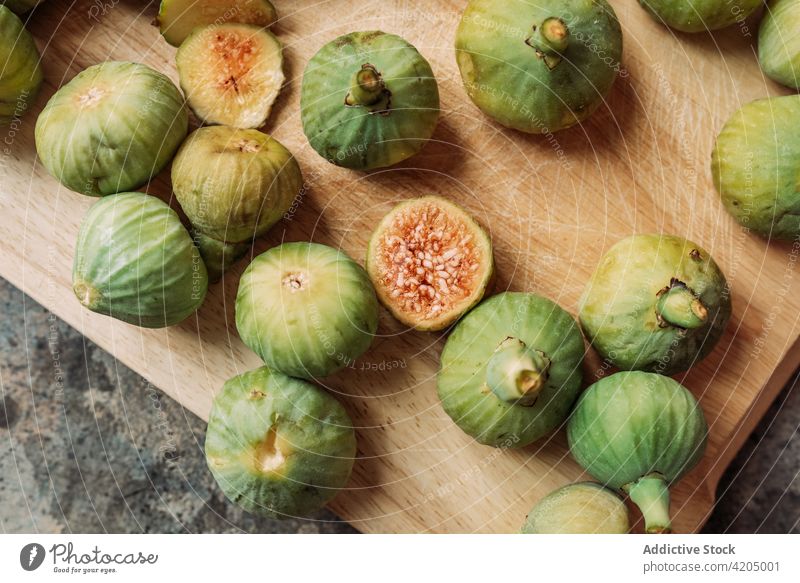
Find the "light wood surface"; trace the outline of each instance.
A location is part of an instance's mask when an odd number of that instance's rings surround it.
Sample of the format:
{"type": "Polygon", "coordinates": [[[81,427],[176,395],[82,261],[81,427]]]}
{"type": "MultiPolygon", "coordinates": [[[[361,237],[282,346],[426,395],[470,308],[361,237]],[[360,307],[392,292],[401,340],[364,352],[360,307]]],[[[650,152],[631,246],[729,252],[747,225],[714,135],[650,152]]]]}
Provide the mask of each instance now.
{"type": "MultiPolygon", "coordinates": [[[[634,0],[612,0],[625,33],[624,74],[616,83],[607,103],[588,123],[550,138],[528,136],[502,129],[480,114],[465,95],[455,64],[453,38],[465,0],[274,0],[283,18],[274,29],[286,47],[287,84],[266,128],[298,156],[309,190],[293,217],[280,223],[255,252],[283,240],[309,240],[340,246],[362,262],[368,233],[392,204],[409,197],[434,193],[462,203],[492,232],[499,272],[497,289],[531,290],[547,295],[575,314],[579,293],[602,252],[620,238],[634,232],[663,231],[687,236],[712,252],[733,285],[734,316],[726,336],[708,359],[680,380],[701,400],[711,431],[708,452],[699,467],[674,489],[673,511],[678,532],[697,530],[710,512],[721,473],[800,360],[797,249],[788,244],[769,244],[742,231],[723,211],[709,177],[709,159],[714,137],[727,117],[743,102],[782,91],[762,77],[754,55],[755,27],[731,29],[712,35],[677,35],[651,21],[634,0]],[[441,85],[443,114],[434,142],[403,166],[367,175],[333,167],[314,154],[301,132],[298,89],[306,61],[328,40],[355,29],[380,29],[407,37],[430,61],[441,85]]],[[[242,264],[211,290],[197,317],[169,330],[144,331],[82,310],[70,289],[73,245],[81,218],[93,200],[62,188],[36,160],[33,136],[35,116],[55,89],[86,66],[108,59],[143,61],[175,78],[174,51],[150,24],[157,8],[143,0],[108,2],[46,0],[28,23],[43,53],[46,84],[31,113],[0,136],[7,141],[0,153],[0,274],[200,416],[207,419],[213,395],[227,378],[259,365],[259,359],[239,342],[233,321],[233,305],[242,264]]],[[[358,426],[359,458],[350,487],[334,501],[333,509],[360,530],[370,532],[516,532],[532,504],[549,491],[582,476],[568,455],[563,431],[520,451],[500,451],[473,443],[446,417],[435,396],[435,374],[444,336],[406,331],[383,311],[379,339],[355,367],[329,379],[328,387],[339,394],[358,426]]],[[[170,198],[167,172],[150,185],[149,192],[170,198]]],[[[585,368],[589,380],[601,365],[591,357],[585,368]]]]}

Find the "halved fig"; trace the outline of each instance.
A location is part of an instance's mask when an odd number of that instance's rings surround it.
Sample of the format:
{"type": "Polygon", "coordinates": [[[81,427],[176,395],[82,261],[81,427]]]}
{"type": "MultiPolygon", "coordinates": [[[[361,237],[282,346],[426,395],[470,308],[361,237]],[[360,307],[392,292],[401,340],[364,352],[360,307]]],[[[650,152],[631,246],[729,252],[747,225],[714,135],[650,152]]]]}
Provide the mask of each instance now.
{"type": "Polygon", "coordinates": [[[491,240],[482,227],[462,208],[440,197],[428,196],[401,203],[386,215],[372,235],[367,252],[366,267],[381,302],[400,322],[418,330],[429,331],[443,330],[456,321],[481,300],[492,278],[494,267],[491,240]]]}
{"type": "Polygon", "coordinates": [[[240,23],[257,25],[261,27],[269,27],[277,20],[277,12],[269,0],[162,0],[157,18],[160,31],[166,41],[175,47],[180,46],[195,28],[216,24],[229,23],[240,23]]]}
{"type": "Polygon", "coordinates": [[[241,128],[257,128],[263,125],[267,118],[284,82],[282,50],[280,43],[272,33],[255,25],[231,23],[198,28],[182,43],[177,53],[177,67],[181,85],[191,109],[204,123],[225,125],[241,128]]]}

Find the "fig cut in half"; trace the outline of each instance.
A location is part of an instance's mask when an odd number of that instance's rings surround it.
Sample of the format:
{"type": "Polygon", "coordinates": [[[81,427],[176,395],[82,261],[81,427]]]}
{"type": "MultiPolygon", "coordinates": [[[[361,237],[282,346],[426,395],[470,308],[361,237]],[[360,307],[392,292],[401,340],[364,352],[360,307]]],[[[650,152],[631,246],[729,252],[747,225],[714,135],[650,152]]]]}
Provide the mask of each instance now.
{"type": "Polygon", "coordinates": [[[397,320],[410,327],[424,331],[437,331],[445,329],[456,321],[481,300],[492,278],[494,267],[491,240],[482,227],[462,208],[442,198],[428,196],[400,203],[386,215],[372,235],[367,252],[366,267],[381,302],[397,320]]]}
{"type": "Polygon", "coordinates": [[[285,80],[283,71],[282,50],[280,43],[272,33],[255,25],[228,23],[196,29],[181,45],[177,53],[177,67],[181,85],[192,111],[205,123],[233,126],[239,128],[259,128],[264,124],[285,80]]]}
{"type": "Polygon", "coordinates": [[[257,25],[261,27],[270,27],[277,19],[277,12],[269,0],[162,0],[157,18],[160,31],[166,41],[170,44],[177,47],[197,28],[216,24],[231,23],[240,23],[257,25]]]}

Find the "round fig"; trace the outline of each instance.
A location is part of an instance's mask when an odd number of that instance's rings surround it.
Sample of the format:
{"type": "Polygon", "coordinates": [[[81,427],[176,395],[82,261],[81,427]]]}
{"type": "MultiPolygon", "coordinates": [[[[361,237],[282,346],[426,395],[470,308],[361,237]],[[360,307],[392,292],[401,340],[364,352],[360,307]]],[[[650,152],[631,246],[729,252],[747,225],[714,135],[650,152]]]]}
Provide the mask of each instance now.
{"type": "Polygon", "coordinates": [[[738,22],[742,22],[762,4],[764,0],[639,0],[642,7],[657,21],[679,31],[693,33],[721,29],[738,22]]]}
{"type": "Polygon", "coordinates": [[[205,123],[225,125],[241,128],[258,128],[265,124],[284,82],[282,46],[272,33],[258,26],[249,24],[225,23],[195,29],[179,47],[176,58],[180,84],[194,113],[205,123]]]}
{"type": "Polygon", "coordinates": [[[788,87],[795,89],[800,89],[800,0],[773,0],[770,4],[760,26],[758,44],[758,54],[761,67],[768,77],[788,87]]]}
{"type": "Polygon", "coordinates": [[[444,347],[437,379],[438,394],[445,411],[461,429],[480,443],[497,447],[524,447],[556,428],[566,419],[579,391],[582,377],[581,369],[585,348],[578,326],[569,314],[552,301],[531,293],[505,292],[489,298],[466,315],[455,327],[444,347]]]}
{"type": "Polygon", "coordinates": [[[530,133],[545,134],[571,127],[587,118],[601,105],[619,73],[622,53],[622,32],[614,10],[605,0],[541,0],[533,3],[528,0],[471,0],[462,17],[456,36],[457,61],[467,93],[484,113],[504,126],[530,133]]]}
{"type": "Polygon", "coordinates": [[[40,61],[40,55],[31,35],[25,28],[21,20],[6,6],[0,5],[0,73],[0,125],[4,125],[21,116],[35,100],[41,85],[43,77],[40,61]]]}
{"type": "Polygon", "coordinates": [[[260,27],[269,27],[277,20],[277,13],[270,0],[161,0],[157,21],[162,35],[169,44],[179,47],[194,29],[211,25],[226,23],[239,23],[256,25],[260,27]]]}
{"type": "Polygon", "coordinates": [[[609,487],[624,491],[643,513],[647,533],[671,532],[669,487],[697,464],[704,454],[708,430],[701,408],[690,392],[673,379],[656,374],[635,371],[618,373],[602,379],[588,388],[580,398],[568,423],[567,433],[571,454],[588,473],[609,487]]]}
{"type": "Polygon", "coordinates": [[[252,239],[263,234],[276,224],[289,209],[302,189],[303,180],[299,165],[294,157],[280,142],[261,132],[251,129],[238,129],[225,126],[210,126],[198,129],[190,135],[178,151],[172,166],[172,183],[174,194],[195,230],[201,252],[215,279],[247,250],[252,239]]]}
{"type": "Polygon", "coordinates": [[[712,155],[712,177],[726,209],[741,225],[765,237],[781,239],[795,239],[800,233],[800,138],[795,130],[800,120],[800,96],[794,95],[754,101],[745,105],[728,120],[717,139],[712,155]]]}
{"type": "Polygon", "coordinates": [[[529,513],[521,530],[522,534],[626,534],[630,528],[629,514],[626,505],[616,493],[594,482],[583,482],[565,486],[550,493],[537,503],[529,513]]]}
{"type": "Polygon", "coordinates": [[[332,396],[313,384],[263,367],[229,379],[214,400],[205,441],[205,451],[208,467],[226,497],[249,512],[276,518],[302,517],[321,508],[347,484],[356,457],[356,440],[351,420],[342,405],[332,396]]]}
{"type": "Polygon", "coordinates": [[[284,243],[258,256],[247,268],[241,278],[236,303],[236,326],[242,341],[262,358],[269,367],[291,376],[308,379],[325,377],[349,365],[369,348],[378,325],[378,304],[373,287],[365,271],[343,252],[324,245],[312,243],[284,243]]]}
{"type": "Polygon", "coordinates": [[[698,362],[711,352],[724,332],[731,314],[731,300],[725,277],[710,255],[698,245],[679,237],[664,235],[635,235],[618,242],[602,258],[580,300],[580,322],[588,339],[603,358],[619,368],[673,374],[687,369],[698,362]]]}
{"type": "Polygon", "coordinates": [[[386,215],[372,235],[368,247],[366,268],[377,292],[379,301],[403,324],[420,330],[433,331],[445,329],[481,300],[493,275],[492,245],[489,236],[462,208],[442,198],[429,196],[402,202],[386,215]]]}
{"type": "Polygon", "coordinates": [[[310,61],[304,73],[301,100],[301,114],[304,132],[313,148],[331,163],[351,169],[368,170],[394,165],[418,153],[433,134],[440,112],[438,85],[430,65],[413,46],[398,36],[377,31],[352,33],[338,38],[324,46],[310,61]]]}
{"type": "Polygon", "coordinates": [[[92,311],[110,316],[125,322],[149,328],[159,328],[179,323],[198,309],[205,297],[208,283],[206,269],[189,234],[174,211],[160,199],[140,193],[122,193],[103,198],[92,206],[83,220],[77,240],[73,270],[73,290],[82,305],[92,311]]]}
{"type": "Polygon", "coordinates": [[[35,134],[37,153],[49,172],[71,190],[91,196],[99,196],[136,189],[145,184],[170,162],[187,133],[188,115],[181,93],[166,76],[144,65],[133,63],[109,61],[88,68],[80,73],[53,95],[37,119],[35,134]]]}

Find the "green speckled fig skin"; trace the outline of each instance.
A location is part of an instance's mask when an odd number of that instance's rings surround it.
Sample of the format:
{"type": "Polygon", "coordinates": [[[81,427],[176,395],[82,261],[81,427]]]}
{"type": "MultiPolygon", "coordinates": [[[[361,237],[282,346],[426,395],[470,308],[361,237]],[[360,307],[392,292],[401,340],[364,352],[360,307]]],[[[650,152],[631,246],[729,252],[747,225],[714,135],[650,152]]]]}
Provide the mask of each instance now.
{"type": "Polygon", "coordinates": [[[767,238],[792,239],[800,235],[800,134],[796,131],[800,120],[800,96],[793,95],[754,101],[745,105],[728,120],[717,139],[712,155],[712,177],[726,209],[741,225],[767,238]]]}
{"type": "Polygon", "coordinates": [[[31,107],[39,91],[43,77],[40,61],[40,56],[32,37],[18,17],[5,6],[0,6],[0,77],[0,126],[8,124],[21,116],[31,107]]]}
{"type": "Polygon", "coordinates": [[[506,292],[487,299],[466,315],[457,325],[448,339],[442,354],[437,380],[438,394],[445,411],[462,430],[480,443],[497,447],[525,447],[556,428],[566,419],[580,389],[585,346],[577,324],[569,314],[552,301],[532,293],[506,292]],[[543,352],[550,360],[547,379],[532,406],[525,406],[501,400],[486,385],[487,366],[497,347],[509,337],[520,339],[530,348],[543,352]]]}
{"type": "Polygon", "coordinates": [[[255,352],[273,369],[295,377],[310,379],[325,377],[351,364],[369,348],[378,326],[378,304],[375,291],[364,269],[342,252],[320,243],[286,243],[271,249],[255,258],[241,277],[236,303],[236,326],[242,341],[255,352]]]}
{"type": "Polygon", "coordinates": [[[529,513],[521,530],[522,534],[626,534],[630,528],[629,514],[626,505],[616,493],[594,482],[582,482],[565,486],[552,492],[538,502],[529,513]]]}
{"type": "Polygon", "coordinates": [[[731,314],[731,300],[725,277],[710,255],[698,245],[677,236],[648,234],[629,237],[615,244],[601,259],[580,300],[580,321],[587,338],[603,358],[621,369],[650,371],[668,375],[685,370],[697,363],[711,352],[724,332],[731,314]],[[708,313],[705,323],[693,329],[686,329],[660,322],[656,309],[659,292],[669,285],[673,277],[687,285],[704,305],[708,313]]]}
{"type": "Polygon", "coordinates": [[[758,54],[761,67],[766,75],[777,82],[794,89],[800,89],[800,0],[773,0],[761,22],[758,43],[758,54]]]}
{"type": "Polygon", "coordinates": [[[106,197],[93,205],[84,218],[77,240],[73,270],[73,291],[86,308],[141,327],[158,328],[179,323],[198,309],[205,297],[208,283],[206,269],[189,234],[174,211],[161,200],[141,193],[122,193],[106,197]]]}
{"type": "Polygon", "coordinates": [[[679,31],[692,33],[722,29],[735,23],[742,21],[762,5],[763,0],[639,0],[641,5],[657,21],[679,31]]]}
{"type": "Polygon", "coordinates": [[[144,65],[127,62],[108,61],[88,68],[59,89],[50,99],[38,118],[35,133],[37,153],[49,172],[71,190],[91,196],[99,196],[136,189],[145,184],[169,163],[186,135],[188,126],[188,113],[181,93],[168,77],[144,65]]]}
{"type": "Polygon", "coordinates": [[[582,467],[598,480],[614,489],[621,489],[649,473],[658,473],[671,483],[677,480],[695,466],[704,454],[707,434],[707,427],[701,408],[690,392],[678,382],[666,376],[638,371],[623,371],[604,378],[590,386],[579,398],[568,424],[567,433],[571,453],[582,467]]]}
{"type": "Polygon", "coordinates": [[[349,415],[336,399],[315,385],[262,367],[230,379],[216,397],[211,411],[205,443],[205,451],[208,467],[227,498],[251,513],[277,518],[303,517],[321,508],[348,482],[356,454],[356,438],[349,415]]]}
{"type": "Polygon", "coordinates": [[[605,0],[545,0],[534,2],[527,0],[471,0],[464,13],[456,35],[457,61],[467,93],[482,111],[502,125],[528,133],[544,134],[568,128],[588,118],[600,105],[610,90],[619,72],[622,53],[622,32],[614,10],[605,0]],[[552,69],[531,42],[536,29],[548,18],[560,18],[566,25],[569,32],[568,47],[560,54],[564,57],[552,69]]]}
{"type": "Polygon", "coordinates": [[[303,77],[301,104],[301,114],[304,131],[313,148],[331,163],[351,169],[370,170],[394,165],[418,153],[433,134],[440,112],[439,93],[437,83],[430,65],[413,46],[398,36],[377,31],[352,33],[338,38],[324,46],[309,62],[303,77]],[[365,64],[373,65],[379,73],[390,95],[387,109],[376,111],[362,105],[346,106],[353,75],[365,64]]]}
{"type": "Polygon", "coordinates": [[[303,179],[298,163],[291,153],[277,140],[257,130],[232,128],[227,126],[208,126],[194,131],[179,149],[172,166],[172,180],[173,190],[183,210],[194,227],[206,235],[221,241],[234,243],[247,241],[265,233],[289,210],[302,189],[303,179]]]}
{"type": "Polygon", "coordinates": [[[0,4],[5,6],[18,15],[23,15],[45,0],[2,0],[0,4]]]}

